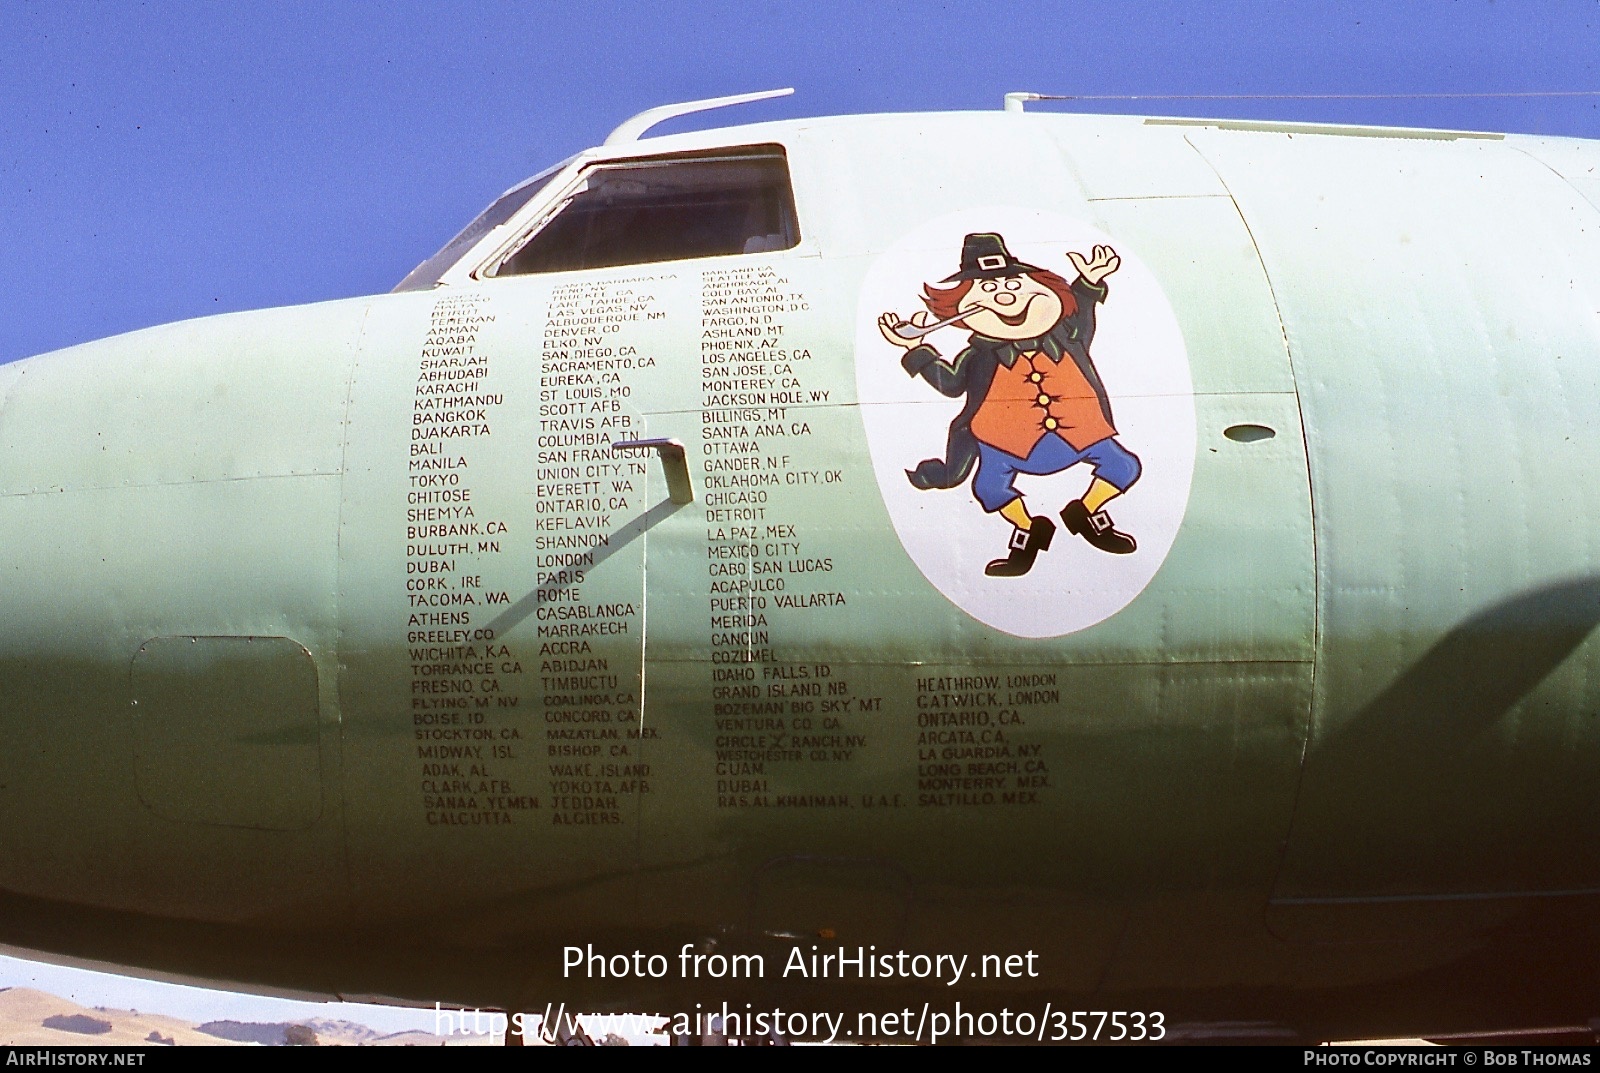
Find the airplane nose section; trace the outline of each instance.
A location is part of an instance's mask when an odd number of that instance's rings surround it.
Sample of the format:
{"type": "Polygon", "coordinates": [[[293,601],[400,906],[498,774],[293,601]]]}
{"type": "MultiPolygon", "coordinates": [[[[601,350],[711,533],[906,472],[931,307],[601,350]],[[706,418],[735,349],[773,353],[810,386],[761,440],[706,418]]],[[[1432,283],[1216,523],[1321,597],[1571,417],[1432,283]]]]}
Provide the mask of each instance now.
{"type": "Polygon", "coordinates": [[[90,343],[8,365],[0,385],[0,495],[11,495],[336,472],[342,455],[340,427],[363,301],[229,315],[162,326],[90,343]]]}
{"type": "Polygon", "coordinates": [[[103,340],[0,367],[0,800],[0,892],[153,915],[270,918],[338,883],[336,782],[336,711],[337,547],[345,409],[366,299],[187,321],[103,340]]]}

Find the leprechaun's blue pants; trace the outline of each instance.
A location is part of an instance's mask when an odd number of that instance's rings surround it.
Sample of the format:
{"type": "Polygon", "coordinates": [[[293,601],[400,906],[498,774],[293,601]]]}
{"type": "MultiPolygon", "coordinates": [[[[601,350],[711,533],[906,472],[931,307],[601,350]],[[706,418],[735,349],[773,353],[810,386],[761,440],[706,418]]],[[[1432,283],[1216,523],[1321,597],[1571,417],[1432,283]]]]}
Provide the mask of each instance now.
{"type": "Polygon", "coordinates": [[[1046,475],[1060,472],[1080,462],[1091,462],[1094,475],[1124,492],[1139,479],[1142,469],[1139,459],[1111,437],[1104,438],[1079,452],[1058,435],[1048,434],[1040,439],[1025,460],[980,441],[978,469],[973,479],[973,493],[987,512],[997,511],[1021,495],[1012,484],[1017,474],[1046,475]]]}

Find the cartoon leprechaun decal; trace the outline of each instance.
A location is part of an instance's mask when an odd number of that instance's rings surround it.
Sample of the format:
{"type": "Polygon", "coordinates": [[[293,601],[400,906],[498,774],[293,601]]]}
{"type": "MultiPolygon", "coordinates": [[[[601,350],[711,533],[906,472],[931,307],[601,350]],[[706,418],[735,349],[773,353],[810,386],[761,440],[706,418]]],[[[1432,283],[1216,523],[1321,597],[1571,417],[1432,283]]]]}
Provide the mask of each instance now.
{"type": "Polygon", "coordinates": [[[1139,480],[1140,460],[1118,442],[1108,396],[1088,351],[1094,335],[1096,306],[1108,295],[1104,280],[1118,269],[1121,259],[1109,245],[1094,246],[1091,256],[1067,254],[1078,275],[1070,284],[1059,274],[1014,259],[1000,234],[975,232],[964,237],[959,271],[940,281],[948,287],[924,285],[926,310],[907,321],[890,312],[877,322],[883,338],[903,350],[902,367],[950,398],[965,396],[965,405],[950,425],[945,459],[927,459],[906,474],[917,489],[951,489],[966,481],[976,463],[972,492],[987,512],[997,512],[1012,525],[1007,557],[988,562],[987,575],[1017,577],[1030,571],[1039,553],[1050,547],[1056,526],[1048,516],[1031,514],[1014,482],[1019,474],[1047,476],[1086,461],[1094,474],[1082,497],[1067,504],[1059,514],[1067,530],[1102,552],[1125,555],[1136,550],[1134,537],[1117,530],[1105,506],[1139,480]],[[920,339],[947,323],[972,331],[968,345],[950,362],[920,339]]]}

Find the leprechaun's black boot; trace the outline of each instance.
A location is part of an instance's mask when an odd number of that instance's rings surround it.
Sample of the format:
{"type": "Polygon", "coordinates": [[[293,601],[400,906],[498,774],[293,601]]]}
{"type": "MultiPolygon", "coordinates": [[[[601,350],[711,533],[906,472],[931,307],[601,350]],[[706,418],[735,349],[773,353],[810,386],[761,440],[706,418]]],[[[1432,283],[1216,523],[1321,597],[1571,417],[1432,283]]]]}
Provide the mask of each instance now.
{"type": "Polygon", "coordinates": [[[1010,550],[1007,558],[994,560],[987,564],[985,571],[988,576],[1011,577],[1025,575],[1032,567],[1038,553],[1049,548],[1055,529],[1054,523],[1044,516],[1034,517],[1029,530],[1014,529],[1010,542],[1010,550]]]}
{"type": "Polygon", "coordinates": [[[1103,509],[1091,514],[1081,499],[1068,504],[1061,512],[1062,520],[1069,531],[1081,537],[1098,550],[1113,554],[1128,554],[1136,550],[1136,542],[1133,537],[1116,529],[1108,513],[1103,509]]]}

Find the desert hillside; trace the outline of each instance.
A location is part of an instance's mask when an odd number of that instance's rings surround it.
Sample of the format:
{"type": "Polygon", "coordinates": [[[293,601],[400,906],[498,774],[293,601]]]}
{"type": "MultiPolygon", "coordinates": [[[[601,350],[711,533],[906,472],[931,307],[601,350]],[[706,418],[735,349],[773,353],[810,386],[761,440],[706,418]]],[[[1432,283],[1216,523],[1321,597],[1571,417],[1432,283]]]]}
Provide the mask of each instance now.
{"type": "Polygon", "coordinates": [[[201,1025],[157,1013],[97,1007],[88,1008],[36,989],[13,987],[0,990],[0,1045],[117,1046],[155,1045],[204,1046],[283,1045],[290,1036],[309,1042],[312,1034],[319,1045],[399,1046],[481,1045],[493,1042],[487,1037],[443,1037],[417,1031],[383,1035],[366,1026],[348,1021],[319,1018],[281,1022],[212,1021],[201,1025]]]}

